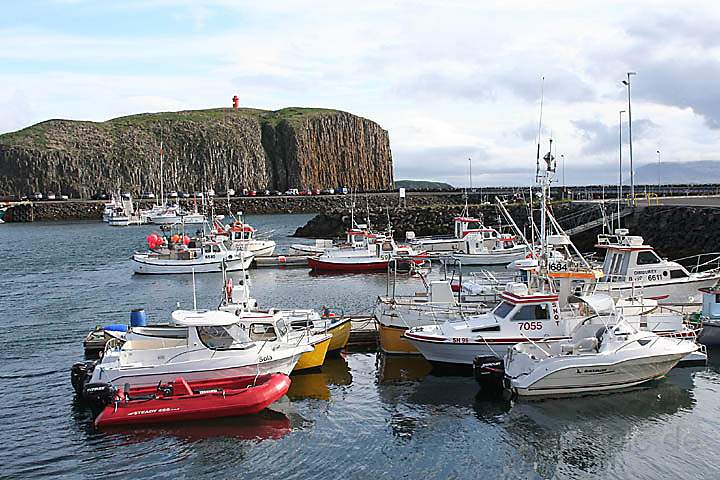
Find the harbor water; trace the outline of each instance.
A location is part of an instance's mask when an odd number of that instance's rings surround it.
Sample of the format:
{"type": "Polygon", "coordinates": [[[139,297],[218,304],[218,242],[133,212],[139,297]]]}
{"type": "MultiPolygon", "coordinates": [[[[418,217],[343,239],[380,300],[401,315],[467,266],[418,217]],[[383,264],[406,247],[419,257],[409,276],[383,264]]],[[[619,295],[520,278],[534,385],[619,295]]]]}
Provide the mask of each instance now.
{"type": "MultiPolygon", "coordinates": [[[[166,478],[177,479],[270,478],[295,479],[320,478],[636,478],[719,478],[720,468],[714,455],[720,447],[720,352],[711,351],[709,367],[675,369],[665,379],[634,391],[589,397],[516,403],[484,396],[472,377],[437,375],[421,357],[385,356],[375,352],[348,353],[329,360],[319,372],[293,376],[289,394],[269,410],[251,417],[100,432],[93,430],[90,413],[74,396],[68,375],[71,364],[82,359],[82,337],[97,325],[127,322],[133,308],[144,308],[150,322],[165,322],[176,305],[191,309],[193,300],[192,276],[133,276],[129,256],[141,247],[152,226],[113,228],[99,222],[67,223],[4,224],[0,228],[0,240],[4,247],[0,301],[0,423],[2,427],[0,478],[166,478]]],[[[250,270],[252,292],[261,306],[320,308],[325,305],[343,310],[345,314],[368,315],[376,297],[386,291],[384,274],[313,276],[304,268],[250,270]]],[[[271,230],[281,252],[298,240],[287,237],[311,217],[307,215],[250,216],[246,219],[261,231],[271,230]]],[[[196,275],[197,307],[212,308],[218,305],[222,286],[219,274],[196,275]]],[[[402,277],[398,288],[407,292],[423,288],[419,279],[402,277]]]]}

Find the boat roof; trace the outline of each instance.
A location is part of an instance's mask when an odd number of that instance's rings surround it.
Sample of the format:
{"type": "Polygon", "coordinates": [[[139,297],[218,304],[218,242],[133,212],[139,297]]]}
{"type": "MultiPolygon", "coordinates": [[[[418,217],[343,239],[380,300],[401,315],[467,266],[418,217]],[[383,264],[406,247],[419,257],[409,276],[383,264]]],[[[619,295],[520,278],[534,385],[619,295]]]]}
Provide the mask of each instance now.
{"type": "Polygon", "coordinates": [[[572,298],[576,299],[592,308],[597,314],[606,314],[614,312],[615,302],[611,296],[607,294],[590,294],[592,295],[580,296],[575,296],[572,298]]]}
{"type": "Polygon", "coordinates": [[[559,296],[555,294],[537,293],[531,293],[517,294],[505,291],[500,294],[502,299],[510,303],[517,304],[534,303],[555,302],[559,300],[559,296]]]}
{"type": "Polygon", "coordinates": [[[176,325],[185,326],[225,326],[237,323],[238,319],[233,313],[217,310],[174,310],[171,315],[173,320],[176,325]]]}
{"type": "Polygon", "coordinates": [[[460,217],[455,217],[454,220],[456,222],[480,222],[483,221],[479,219],[474,217],[468,217],[458,216],[460,217]]]}

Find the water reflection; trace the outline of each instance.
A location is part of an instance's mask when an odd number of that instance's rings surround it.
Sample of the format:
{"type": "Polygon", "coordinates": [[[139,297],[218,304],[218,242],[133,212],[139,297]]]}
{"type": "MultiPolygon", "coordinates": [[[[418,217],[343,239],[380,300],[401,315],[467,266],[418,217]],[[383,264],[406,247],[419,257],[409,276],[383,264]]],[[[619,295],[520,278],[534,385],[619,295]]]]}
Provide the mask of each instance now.
{"type": "Polygon", "coordinates": [[[346,386],[352,384],[352,375],[346,359],[340,355],[327,357],[321,369],[316,371],[291,375],[292,382],[287,394],[291,400],[313,399],[328,401],[331,397],[331,392],[329,387],[333,385],[342,386],[346,386]]]}
{"type": "MultiPolygon", "coordinates": [[[[696,403],[692,391],[694,387],[693,375],[705,369],[689,368],[674,369],[666,378],[643,387],[623,392],[591,396],[528,402],[524,401],[515,402],[500,423],[510,436],[512,444],[525,463],[530,462],[538,466],[536,471],[543,476],[557,473],[582,471],[589,473],[598,473],[610,463],[615,455],[624,450],[627,442],[636,436],[641,436],[654,425],[679,412],[692,410],[696,403]]],[[[487,422],[487,412],[483,409],[477,412],[478,418],[487,422]]],[[[671,435],[665,441],[678,441],[671,435]]],[[[647,448],[653,448],[653,442],[647,442],[647,448]]]]}

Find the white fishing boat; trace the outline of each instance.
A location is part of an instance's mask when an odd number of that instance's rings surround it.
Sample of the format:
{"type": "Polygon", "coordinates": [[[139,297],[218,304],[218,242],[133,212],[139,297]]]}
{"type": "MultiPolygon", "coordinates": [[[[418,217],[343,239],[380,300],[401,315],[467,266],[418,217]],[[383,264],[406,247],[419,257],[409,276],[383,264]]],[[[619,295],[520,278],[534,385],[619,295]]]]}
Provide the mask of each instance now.
{"type": "Polygon", "coordinates": [[[239,250],[229,250],[223,242],[201,237],[186,244],[182,243],[174,245],[170,248],[163,246],[144,252],[136,252],[132,257],[133,266],[135,274],[178,274],[201,273],[222,272],[224,262],[228,271],[234,271],[248,269],[254,257],[252,253],[239,250]]]}
{"type": "Polygon", "coordinates": [[[483,228],[481,231],[469,233],[464,238],[458,250],[451,254],[451,258],[459,261],[464,265],[507,265],[517,260],[525,258],[529,251],[526,246],[517,242],[517,236],[510,234],[503,234],[492,228],[483,228]]]}
{"type": "Polygon", "coordinates": [[[406,232],[406,238],[410,244],[415,247],[432,253],[437,252],[455,252],[463,249],[466,236],[472,233],[482,232],[485,228],[482,218],[468,216],[467,204],[461,215],[453,219],[454,227],[454,235],[423,237],[415,237],[415,233],[411,231],[406,232]]]}
{"type": "Polygon", "coordinates": [[[684,358],[697,351],[699,347],[693,340],[661,337],[651,332],[637,330],[623,320],[611,326],[599,325],[595,322],[579,326],[568,339],[525,342],[514,345],[504,358],[506,385],[518,396],[552,396],[603,392],[636,386],[659,378],[665,375],[684,358]]]}
{"type": "Polygon", "coordinates": [[[642,236],[630,236],[627,229],[617,229],[614,235],[599,235],[597,247],[607,250],[603,265],[604,276],[597,285],[597,291],[606,292],[617,298],[621,297],[632,296],[641,291],[643,297],[657,300],[662,304],[700,304],[702,300],[698,289],[714,286],[720,279],[720,272],[717,268],[708,271],[691,273],[679,263],[660,258],[651,246],[644,244],[642,236]]]}
{"type": "Polygon", "coordinates": [[[272,256],[276,247],[276,242],[272,240],[257,238],[257,232],[254,227],[242,221],[242,217],[238,215],[240,219],[235,221],[229,225],[224,225],[216,219],[215,226],[217,237],[225,239],[231,249],[246,251],[253,254],[257,257],[266,256],[272,256]]]}
{"type": "Polygon", "coordinates": [[[362,251],[367,250],[369,244],[373,244],[377,240],[378,236],[370,231],[366,224],[353,224],[354,226],[346,231],[346,238],[345,242],[336,244],[332,240],[324,239],[316,239],[314,244],[292,244],[290,248],[291,252],[297,254],[315,256],[323,254],[327,252],[334,252],[340,250],[350,251],[351,250],[358,250],[362,251]]]}
{"type": "Polygon", "coordinates": [[[181,216],[181,223],[185,225],[203,225],[207,222],[207,218],[202,214],[196,211],[181,216]]]}
{"type": "Polygon", "coordinates": [[[161,204],[160,208],[154,209],[147,213],[146,215],[148,222],[157,225],[169,225],[181,223],[184,215],[183,210],[177,205],[165,206],[164,208],[161,204]]]}
{"type": "Polygon", "coordinates": [[[274,320],[270,330],[265,320],[259,328],[241,326],[234,314],[219,311],[176,310],[171,316],[177,328],[175,338],[168,336],[155,336],[132,332],[118,345],[109,344],[102,358],[95,366],[86,389],[98,384],[129,385],[135,387],[156,385],[160,382],[171,382],[180,375],[188,382],[236,377],[246,377],[274,373],[290,374],[302,354],[312,350],[308,345],[294,345],[283,340],[289,328],[280,320],[274,320]]]}

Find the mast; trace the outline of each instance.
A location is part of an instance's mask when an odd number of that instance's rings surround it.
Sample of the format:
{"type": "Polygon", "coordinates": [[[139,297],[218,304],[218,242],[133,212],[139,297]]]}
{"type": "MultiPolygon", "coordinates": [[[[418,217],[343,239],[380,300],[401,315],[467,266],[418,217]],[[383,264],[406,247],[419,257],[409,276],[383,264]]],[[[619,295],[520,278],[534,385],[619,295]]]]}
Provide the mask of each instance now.
{"type": "Polygon", "coordinates": [[[161,139],[160,148],[160,200],[161,206],[165,207],[164,192],[164,157],[163,146],[163,142],[161,139]]]}

